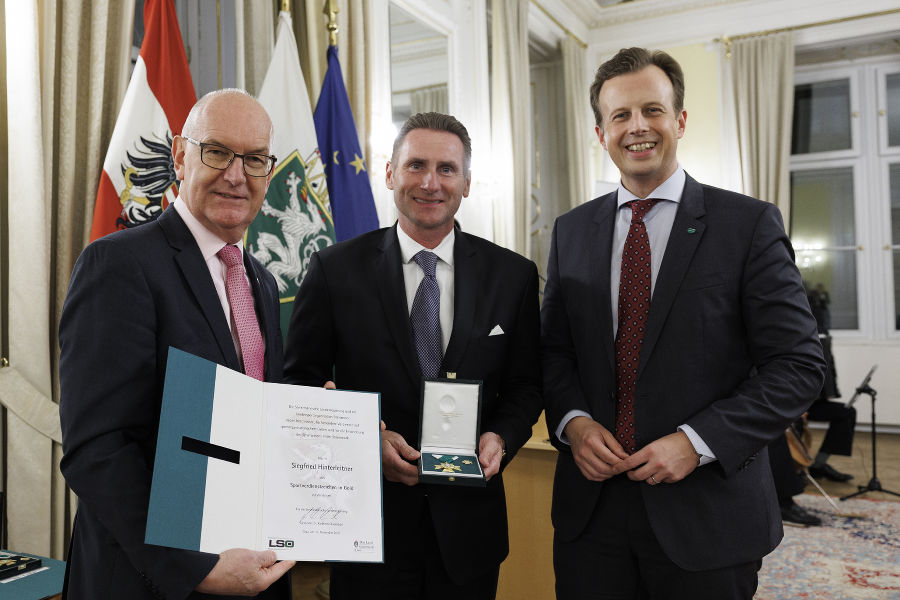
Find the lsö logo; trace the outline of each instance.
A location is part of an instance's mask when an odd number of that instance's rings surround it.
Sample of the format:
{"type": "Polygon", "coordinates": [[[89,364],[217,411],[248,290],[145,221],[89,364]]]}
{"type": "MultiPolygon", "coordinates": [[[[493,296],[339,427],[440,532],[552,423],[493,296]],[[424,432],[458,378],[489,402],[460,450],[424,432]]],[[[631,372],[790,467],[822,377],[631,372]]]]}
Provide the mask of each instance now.
{"type": "Polygon", "coordinates": [[[355,540],[353,544],[355,552],[373,552],[375,548],[374,547],[374,542],[369,540],[355,540]]]}
{"type": "Polygon", "coordinates": [[[269,538],[268,543],[268,547],[273,548],[290,548],[294,547],[294,540],[269,538]]]}

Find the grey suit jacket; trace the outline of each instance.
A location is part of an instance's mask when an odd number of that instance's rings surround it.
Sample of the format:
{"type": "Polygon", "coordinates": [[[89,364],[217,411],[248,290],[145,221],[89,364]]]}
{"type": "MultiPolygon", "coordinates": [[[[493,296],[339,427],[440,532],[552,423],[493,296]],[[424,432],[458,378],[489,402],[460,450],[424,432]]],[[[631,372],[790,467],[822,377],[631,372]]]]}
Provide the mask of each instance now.
{"type": "MultiPolygon", "coordinates": [[[[783,530],[764,447],[809,406],[822,386],[824,364],[815,326],[778,209],[772,204],[700,184],[688,176],[655,286],[640,357],[635,394],[635,422],[638,447],[675,431],[680,424],[689,424],[712,449],[718,462],[698,468],[680,483],[641,487],[651,525],[665,551],[678,566],[692,570],[715,568],[758,559],[778,545],[783,530]]],[[[542,314],[544,390],[550,431],[554,431],[567,411],[584,410],[610,431],[614,431],[615,371],[610,285],[611,246],[617,205],[615,191],[560,216],[554,228],[542,314]]],[[[560,451],[555,478],[552,516],[557,535],[566,540],[577,538],[589,519],[603,484],[586,480],[577,468],[569,447],[553,437],[560,451]]]]}
{"type": "MultiPolygon", "coordinates": [[[[111,598],[201,598],[191,592],[215,565],[217,555],[164,548],[143,543],[167,353],[170,345],[236,370],[241,370],[229,328],[207,266],[192,235],[174,208],[169,208],[154,222],[103,237],[87,247],[75,264],[60,323],[60,411],[63,441],[62,474],[80,500],[67,567],[67,594],[72,600],[111,598]]],[[[278,299],[274,278],[246,252],[245,263],[266,343],[266,380],[279,382],[282,377],[282,341],[279,328],[278,299]]],[[[273,597],[289,598],[289,581],[285,579],[269,589],[273,597]]]]}

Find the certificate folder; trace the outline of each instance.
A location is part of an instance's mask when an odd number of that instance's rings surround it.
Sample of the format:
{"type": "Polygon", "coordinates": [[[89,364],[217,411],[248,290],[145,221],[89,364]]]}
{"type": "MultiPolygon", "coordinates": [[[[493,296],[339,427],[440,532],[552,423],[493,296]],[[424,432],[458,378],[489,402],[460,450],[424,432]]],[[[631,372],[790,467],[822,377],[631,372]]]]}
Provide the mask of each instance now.
{"type": "Polygon", "coordinates": [[[168,358],[145,539],[145,543],[215,553],[231,548],[272,549],[280,559],[308,561],[383,562],[383,527],[381,497],[380,402],[379,394],[261,382],[197,356],[170,347],[168,358]]]}

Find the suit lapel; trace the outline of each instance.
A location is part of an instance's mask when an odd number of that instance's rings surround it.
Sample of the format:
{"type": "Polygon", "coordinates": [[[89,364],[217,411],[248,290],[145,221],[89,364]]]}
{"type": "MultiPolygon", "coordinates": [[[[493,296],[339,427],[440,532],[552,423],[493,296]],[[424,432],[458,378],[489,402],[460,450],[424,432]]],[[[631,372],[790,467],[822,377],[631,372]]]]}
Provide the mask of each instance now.
{"type": "Polygon", "coordinates": [[[215,288],[208,268],[190,231],[173,207],[164,211],[157,221],[172,248],[176,251],[175,261],[183,276],[187,286],[191,291],[211,330],[227,367],[236,370],[241,370],[232,338],[230,328],[221,308],[221,303],[215,288]]]}
{"type": "Polygon", "coordinates": [[[379,251],[375,254],[372,274],[376,279],[379,296],[388,326],[402,360],[414,385],[418,387],[421,376],[421,372],[413,344],[409,321],[409,317],[402,266],[402,256],[397,238],[396,225],[385,230],[384,236],[377,246],[379,251]]]}
{"type": "Polygon", "coordinates": [[[476,248],[470,241],[467,235],[457,230],[455,234],[454,249],[454,318],[448,346],[442,361],[441,372],[457,372],[471,335],[475,313],[477,308],[477,292],[480,283],[481,271],[476,248]]]}
{"type": "Polygon", "coordinates": [[[706,226],[702,219],[705,214],[705,207],[702,188],[692,177],[686,176],[684,191],[674,220],[653,294],[645,334],[643,339],[638,376],[651,356],[675,297],[687,272],[696,250],[703,236],[706,226]]]}
{"type": "Polygon", "coordinates": [[[597,308],[593,311],[599,322],[599,338],[606,353],[608,366],[615,372],[615,357],[610,288],[612,243],[617,207],[617,193],[613,192],[602,199],[591,225],[590,247],[591,263],[593,270],[589,279],[593,305],[597,308]]]}

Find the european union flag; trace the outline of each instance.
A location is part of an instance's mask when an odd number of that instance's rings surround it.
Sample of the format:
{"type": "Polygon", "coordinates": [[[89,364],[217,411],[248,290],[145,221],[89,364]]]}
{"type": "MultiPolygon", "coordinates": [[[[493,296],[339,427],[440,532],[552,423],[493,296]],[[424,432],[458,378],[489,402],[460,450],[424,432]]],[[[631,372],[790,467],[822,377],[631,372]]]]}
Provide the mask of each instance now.
{"type": "Polygon", "coordinates": [[[378,228],[379,224],[365,162],[359,144],[355,123],[344,84],[336,46],[329,46],[327,53],[328,66],[320,96],[313,115],[320,153],[323,159],[336,237],[339,242],[378,228]]]}

